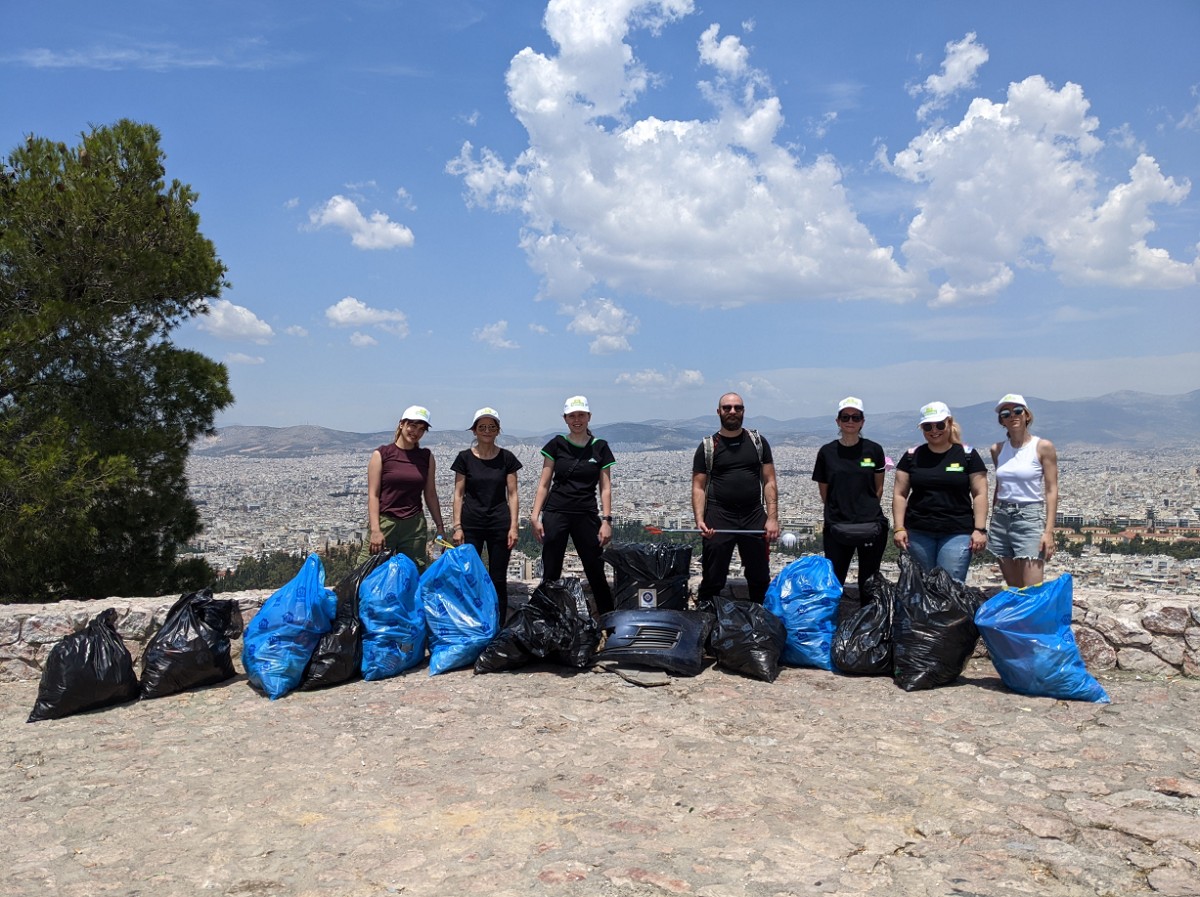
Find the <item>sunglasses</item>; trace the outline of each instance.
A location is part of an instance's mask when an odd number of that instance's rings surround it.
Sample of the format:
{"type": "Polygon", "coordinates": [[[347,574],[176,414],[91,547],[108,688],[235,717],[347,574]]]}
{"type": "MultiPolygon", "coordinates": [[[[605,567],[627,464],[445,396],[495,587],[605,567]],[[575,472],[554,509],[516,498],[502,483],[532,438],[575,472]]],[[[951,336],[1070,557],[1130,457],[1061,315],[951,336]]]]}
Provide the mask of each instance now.
{"type": "Polygon", "coordinates": [[[727,412],[744,412],[744,405],[740,404],[734,405],[730,404],[720,405],[722,411],[727,412]]]}
{"type": "Polygon", "coordinates": [[[945,430],[946,426],[946,421],[941,421],[930,423],[922,423],[921,426],[922,430],[926,432],[930,432],[936,429],[939,431],[945,430]]]}
{"type": "Polygon", "coordinates": [[[481,433],[494,433],[499,431],[499,427],[494,425],[477,425],[474,431],[481,433]]]}
{"type": "Polygon", "coordinates": [[[1023,415],[1027,409],[1023,406],[1015,406],[1011,409],[1003,409],[998,412],[998,416],[1000,420],[1005,420],[1015,415],[1023,415]]]}
{"type": "Polygon", "coordinates": [[[861,414],[843,414],[838,417],[839,422],[862,422],[865,417],[861,414]]]}

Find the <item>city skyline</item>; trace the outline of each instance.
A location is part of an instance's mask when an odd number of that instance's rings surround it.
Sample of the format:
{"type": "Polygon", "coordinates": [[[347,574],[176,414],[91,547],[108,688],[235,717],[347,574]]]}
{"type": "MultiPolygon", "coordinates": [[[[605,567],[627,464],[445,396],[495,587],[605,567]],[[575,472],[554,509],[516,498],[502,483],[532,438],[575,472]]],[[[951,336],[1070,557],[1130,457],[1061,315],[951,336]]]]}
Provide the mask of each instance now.
{"type": "Polygon", "coordinates": [[[554,430],[566,395],[588,394],[598,423],[706,416],[723,390],[741,391],[753,415],[783,420],[827,414],[843,394],[860,395],[871,409],[897,411],[937,398],[953,406],[1016,391],[1061,401],[1126,389],[1178,395],[1200,387],[1199,153],[1200,77],[1194,62],[1200,5],[1182,0],[1129,4],[965,6],[956,2],[862,7],[683,0],[385,2],[212,4],[166,7],[141,0],[110,8],[75,2],[14,6],[0,35],[0,67],[10,84],[0,116],[5,153],[30,133],[74,144],[82,130],[128,117],[160,128],[168,175],[198,190],[201,228],[228,267],[231,286],[207,315],[181,326],[174,339],[228,364],[236,400],[217,426],[318,424],[354,433],[389,429],[406,404],[426,404],[438,429],[466,426],[475,407],[494,405],[512,431],[554,430]]]}

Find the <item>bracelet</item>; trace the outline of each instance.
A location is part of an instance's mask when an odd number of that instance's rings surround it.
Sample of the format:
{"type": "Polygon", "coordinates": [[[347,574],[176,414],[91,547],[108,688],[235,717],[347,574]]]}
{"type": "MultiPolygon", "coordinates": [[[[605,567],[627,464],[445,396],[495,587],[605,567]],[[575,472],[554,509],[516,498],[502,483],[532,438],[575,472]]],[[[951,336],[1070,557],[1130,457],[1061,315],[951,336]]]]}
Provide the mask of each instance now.
{"type": "Polygon", "coordinates": [[[461,524],[456,523],[454,524],[453,524],[451,528],[451,532],[458,531],[456,530],[461,530],[462,528],[461,524]]]}
{"type": "Polygon", "coordinates": [[[893,530],[893,534],[896,535],[907,532],[906,528],[902,527],[898,527],[893,530]]]}

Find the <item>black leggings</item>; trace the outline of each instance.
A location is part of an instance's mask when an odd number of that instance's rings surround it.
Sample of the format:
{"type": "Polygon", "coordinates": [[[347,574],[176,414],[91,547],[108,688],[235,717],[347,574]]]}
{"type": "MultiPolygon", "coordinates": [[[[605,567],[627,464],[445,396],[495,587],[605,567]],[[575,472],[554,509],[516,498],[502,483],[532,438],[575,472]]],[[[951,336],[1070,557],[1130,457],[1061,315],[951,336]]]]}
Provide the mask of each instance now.
{"type": "Polygon", "coordinates": [[[854,553],[858,551],[858,583],[860,588],[870,576],[879,571],[889,535],[888,528],[884,526],[880,535],[870,543],[857,546],[846,545],[835,540],[831,535],[827,526],[823,536],[823,554],[831,562],[835,574],[839,582],[844,585],[854,553]]]}
{"type": "Polygon", "coordinates": [[[508,529],[474,530],[463,529],[464,542],[473,546],[483,558],[485,545],[487,550],[487,563],[490,578],[496,590],[498,601],[498,619],[501,629],[506,625],[508,607],[507,594],[507,568],[512,554],[507,543],[508,529]]]}
{"type": "Polygon", "coordinates": [[[599,543],[600,518],[597,513],[568,514],[557,512],[543,512],[542,519],[544,533],[542,547],[543,579],[548,582],[560,579],[568,538],[572,542],[579,557],[600,614],[614,610],[613,596],[605,574],[602,548],[599,543]]]}

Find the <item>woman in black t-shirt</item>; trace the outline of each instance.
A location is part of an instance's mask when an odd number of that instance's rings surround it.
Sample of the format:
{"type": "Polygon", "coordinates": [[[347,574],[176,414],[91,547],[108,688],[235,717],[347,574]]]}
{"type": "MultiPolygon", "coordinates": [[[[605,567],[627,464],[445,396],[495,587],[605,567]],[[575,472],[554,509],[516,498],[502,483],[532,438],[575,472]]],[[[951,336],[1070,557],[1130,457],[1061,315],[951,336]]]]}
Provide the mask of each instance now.
{"type": "Polygon", "coordinates": [[[824,507],[823,536],[824,555],[831,563],[838,580],[844,585],[853,556],[858,553],[858,582],[860,589],[865,581],[879,570],[886,545],[887,523],[881,508],[886,461],[883,449],[879,444],[861,436],[865,415],[862,400],[849,396],[839,403],[836,420],[839,428],[839,438],[820,447],[811,478],[817,482],[824,507]]]}
{"type": "Polygon", "coordinates": [[[988,511],[986,467],[976,450],[962,444],[961,433],[947,406],[940,402],[932,402],[921,409],[920,424],[926,443],[907,451],[897,464],[893,492],[894,543],[902,550],[908,550],[925,571],[941,566],[956,579],[965,582],[972,554],[985,549],[987,542],[986,520],[988,511]]]}
{"type": "Polygon", "coordinates": [[[507,567],[518,536],[519,502],[516,472],[523,466],[512,452],[496,445],[500,424],[498,412],[488,406],[476,411],[470,430],[475,434],[476,443],[458,454],[451,468],[456,474],[454,487],[452,537],[455,545],[472,544],[482,557],[486,546],[489,575],[497,593],[500,626],[504,627],[507,617],[507,567]]]}
{"type": "Polygon", "coordinates": [[[568,434],[556,436],[541,449],[544,461],[531,515],[531,523],[535,536],[542,545],[543,580],[551,582],[560,578],[568,539],[572,542],[581,561],[599,612],[603,614],[614,609],[613,596],[605,574],[602,550],[611,540],[611,467],[616,461],[607,443],[593,436],[589,428],[591,416],[586,396],[574,396],[565,401],[563,416],[568,428],[568,434]],[[597,490],[602,510],[597,513],[597,490]]]}

